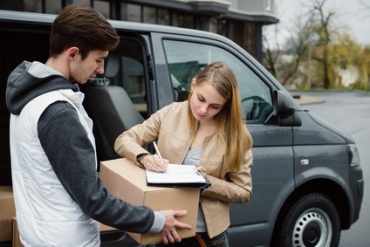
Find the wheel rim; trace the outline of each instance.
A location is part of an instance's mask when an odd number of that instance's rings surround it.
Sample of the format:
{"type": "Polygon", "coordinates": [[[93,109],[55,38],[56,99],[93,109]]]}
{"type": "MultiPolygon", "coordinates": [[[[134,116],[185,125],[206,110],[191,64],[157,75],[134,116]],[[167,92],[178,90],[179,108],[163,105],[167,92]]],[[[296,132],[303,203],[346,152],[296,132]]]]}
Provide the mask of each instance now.
{"type": "Polygon", "coordinates": [[[332,237],[332,227],[330,218],[326,212],[318,208],[313,208],[304,212],[298,219],[293,229],[292,242],[294,247],[321,247],[330,246],[330,242],[332,237]]]}

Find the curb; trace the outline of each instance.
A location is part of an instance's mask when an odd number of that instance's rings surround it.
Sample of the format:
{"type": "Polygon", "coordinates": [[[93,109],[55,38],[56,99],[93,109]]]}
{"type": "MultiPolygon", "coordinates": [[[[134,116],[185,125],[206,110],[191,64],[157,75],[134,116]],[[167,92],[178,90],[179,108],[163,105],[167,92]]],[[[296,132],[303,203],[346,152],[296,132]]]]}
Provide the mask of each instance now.
{"type": "Polygon", "coordinates": [[[323,98],[314,96],[302,95],[295,95],[293,97],[297,103],[301,105],[312,104],[317,104],[325,102],[325,100],[323,98]]]}

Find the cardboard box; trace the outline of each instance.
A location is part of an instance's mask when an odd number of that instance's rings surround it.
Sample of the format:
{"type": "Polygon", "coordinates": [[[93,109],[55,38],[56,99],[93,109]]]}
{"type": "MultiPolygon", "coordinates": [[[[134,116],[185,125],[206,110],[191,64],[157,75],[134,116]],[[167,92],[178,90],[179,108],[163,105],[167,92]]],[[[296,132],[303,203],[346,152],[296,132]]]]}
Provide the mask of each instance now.
{"type": "Polygon", "coordinates": [[[11,241],[12,239],[12,222],[14,216],[15,218],[15,211],[14,198],[12,188],[11,186],[0,186],[0,242],[11,241]]]}
{"type": "MultiPolygon", "coordinates": [[[[192,226],[192,230],[178,229],[179,237],[184,238],[195,236],[200,190],[199,188],[179,188],[161,187],[147,186],[145,170],[140,168],[125,158],[101,162],[100,169],[100,175],[105,185],[113,195],[125,201],[138,206],[144,205],[149,207],[156,211],[169,209],[178,210],[186,209],[188,213],[184,216],[177,219],[180,221],[186,223],[192,226]]],[[[159,234],[148,233],[142,234],[127,232],[130,236],[140,244],[160,243],[162,240],[159,234]]]]}
{"type": "Polygon", "coordinates": [[[13,227],[12,242],[12,247],[23,247],[22,243],[21,243],[19,234],[17,224],[16,217],[13,217],[12,223],[13,221],[13,225],[12,229],[13,227]]]}

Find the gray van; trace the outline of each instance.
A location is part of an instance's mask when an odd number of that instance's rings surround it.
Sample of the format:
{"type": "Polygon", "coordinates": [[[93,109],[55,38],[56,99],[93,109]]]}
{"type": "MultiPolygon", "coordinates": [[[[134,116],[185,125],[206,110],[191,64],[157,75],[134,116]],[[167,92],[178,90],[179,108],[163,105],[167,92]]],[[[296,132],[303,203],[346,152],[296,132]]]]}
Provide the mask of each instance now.
{"type": "MultiPolygon", "coordinates": [[[[231,204],[231,224],[229,231],[230,245],[234,247],[265,246],[335,246],[339,244],[341,231],[349,228],[359,217],[363,194],[363,176],[358,153],[353,139],[347,134],[302,108],[284,88],[270,75],[268,71],[243,49],[228,39],[219,35],[207,32],[163,26],[117,21],[110,21],[121,37],[120,45],[107,57],[105,74],[80,88],[86,95],[85,106],[93,121],[99,160],[115,159],[117,155],[113,150],[113,143],[119,133],[148,117],[157,110],[175,101],[182,101],[186,99],[190,89],[191,78],[207,64],[221,60],[233,69],[237,77],[240,89],[246,124],[253,137],[254,165],[252,169],[253,183],[253,197],[247,204],[231,204]]],[[[48,37],[50,28],[55,16],[45,14],[5,11],[0,11],[0,80],[2,96],[0,103],[1,125],[0,186],[11,186],[9,143],[9,113],[5,105],[5,88],[8,75],[22,60],[46,62],[48,54],[48,37]]],[[[102,246],[138,246],[123,231],[101,231],[102,246]]],[[[11,239],[3,241],[0,246],[11,246],[11,239]]],[[[153,147],[149,146],[148,150],[153,151],[153,147]]]]}

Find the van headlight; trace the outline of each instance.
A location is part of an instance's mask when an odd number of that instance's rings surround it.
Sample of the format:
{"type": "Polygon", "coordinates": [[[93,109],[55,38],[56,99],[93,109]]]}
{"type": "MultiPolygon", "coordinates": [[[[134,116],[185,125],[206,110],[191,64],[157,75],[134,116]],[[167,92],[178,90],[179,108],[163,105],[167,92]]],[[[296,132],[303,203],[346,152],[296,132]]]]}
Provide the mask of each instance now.
{"type": "Polygon", "coordinates": [[[348,150],[349,160],[350,166],[354,167],[356,166],[360,166],[360,159],[359,155],[358,150],[355,144],[349,144],[348,146],[348,150]]]}

